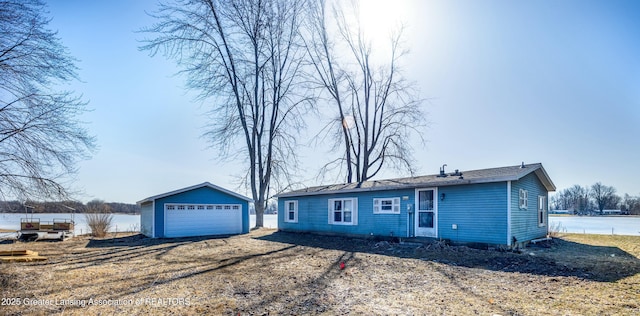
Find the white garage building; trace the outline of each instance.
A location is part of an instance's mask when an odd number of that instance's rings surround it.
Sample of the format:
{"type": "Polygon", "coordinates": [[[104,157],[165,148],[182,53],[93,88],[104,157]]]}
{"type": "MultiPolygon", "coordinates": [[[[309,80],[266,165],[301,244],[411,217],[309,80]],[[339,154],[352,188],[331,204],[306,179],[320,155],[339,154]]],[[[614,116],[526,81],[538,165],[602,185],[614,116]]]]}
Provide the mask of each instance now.
{"type": "Polygon", "coordinates": [[[151,238],[165,238],[216,235],[228,235],[249,233],[249,204],[252,200],[246,197],[215,185],[208,182],[150,197],[137,202],[141,209],[141,233],[151,238]]]}

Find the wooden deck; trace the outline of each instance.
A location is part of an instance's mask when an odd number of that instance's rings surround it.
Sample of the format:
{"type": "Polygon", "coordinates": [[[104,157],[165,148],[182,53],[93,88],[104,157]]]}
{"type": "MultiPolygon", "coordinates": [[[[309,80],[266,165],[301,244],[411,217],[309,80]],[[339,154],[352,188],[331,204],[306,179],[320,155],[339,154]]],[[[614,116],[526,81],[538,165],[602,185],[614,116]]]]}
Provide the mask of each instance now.
{"type": "Polygon", "coordinates": [[[38,252],[27,250],[11,250],[7,251],[0,251],[0,262],[24,262],[43,261],[47,260],[47,257],[39,256],[38,252]]]}

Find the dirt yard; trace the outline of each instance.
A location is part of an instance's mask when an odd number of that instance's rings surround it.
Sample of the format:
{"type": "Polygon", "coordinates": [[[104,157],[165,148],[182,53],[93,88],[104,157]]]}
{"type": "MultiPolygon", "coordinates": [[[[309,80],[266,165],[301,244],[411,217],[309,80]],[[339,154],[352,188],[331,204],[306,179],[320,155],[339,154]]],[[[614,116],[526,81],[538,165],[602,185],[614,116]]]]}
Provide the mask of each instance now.
{"type": "Polygon", "coordinates": [[[149,239],[136,235],[94,239],[79,237],[63,242],[14,243],[7,241],[0,245],[0,250],[30,249],[50,258],[46,262],[0,264],[0,293],[2,314],[19,315],[110,315],[114,314],[137,315],[173,314],[178,315],[292,315],[315,314],[336,315],[355,314],[380,315],[640,315],[640,237],[618,236],[568,235],[544,245],[527,248],[517,253],[449,246],[438,242],[425,245],[285,233],[262,229],[247,235],[224,238],[149,239]]]}

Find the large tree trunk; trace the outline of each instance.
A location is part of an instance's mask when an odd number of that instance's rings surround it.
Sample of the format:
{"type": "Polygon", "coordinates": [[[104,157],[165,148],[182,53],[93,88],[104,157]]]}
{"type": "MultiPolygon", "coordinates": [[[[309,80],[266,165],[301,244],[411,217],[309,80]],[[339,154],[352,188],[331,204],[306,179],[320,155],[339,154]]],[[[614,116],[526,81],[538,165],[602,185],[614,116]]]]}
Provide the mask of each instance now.
{"type": "Polygon", "coordinates": [[[265,210],[264,203],[255,203],[254,208],[255,208],[256,218],[256,222],[254,228],[260,228],[264,227],[264,212],[265,210]]]}

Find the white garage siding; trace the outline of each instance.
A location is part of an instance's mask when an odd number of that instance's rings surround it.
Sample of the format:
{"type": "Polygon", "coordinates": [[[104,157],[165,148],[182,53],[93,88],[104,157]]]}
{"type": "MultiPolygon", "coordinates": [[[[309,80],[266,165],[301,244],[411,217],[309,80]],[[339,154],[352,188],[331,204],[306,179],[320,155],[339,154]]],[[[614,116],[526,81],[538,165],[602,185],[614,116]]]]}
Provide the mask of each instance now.
{"type": "Polygon", "coordinates": [[[144,235],[148,237],[153,237],[153,228],[154,222],[153,218],[154,214],[153,215],[154,209],[154,204],[155,203],[152,202],[141,205],[141,211],[140,221],[141,219],[140,228],[140,232],[144,235]]]}
{"type": "Polygon", "coordinates": [[[164,208],[165,214],[165,221],[164,225],[165,229],[164,237],[202,236],[209,235],[218,235],[237,234],[242,233],[242,204],[165,204],[164,208]]]}

